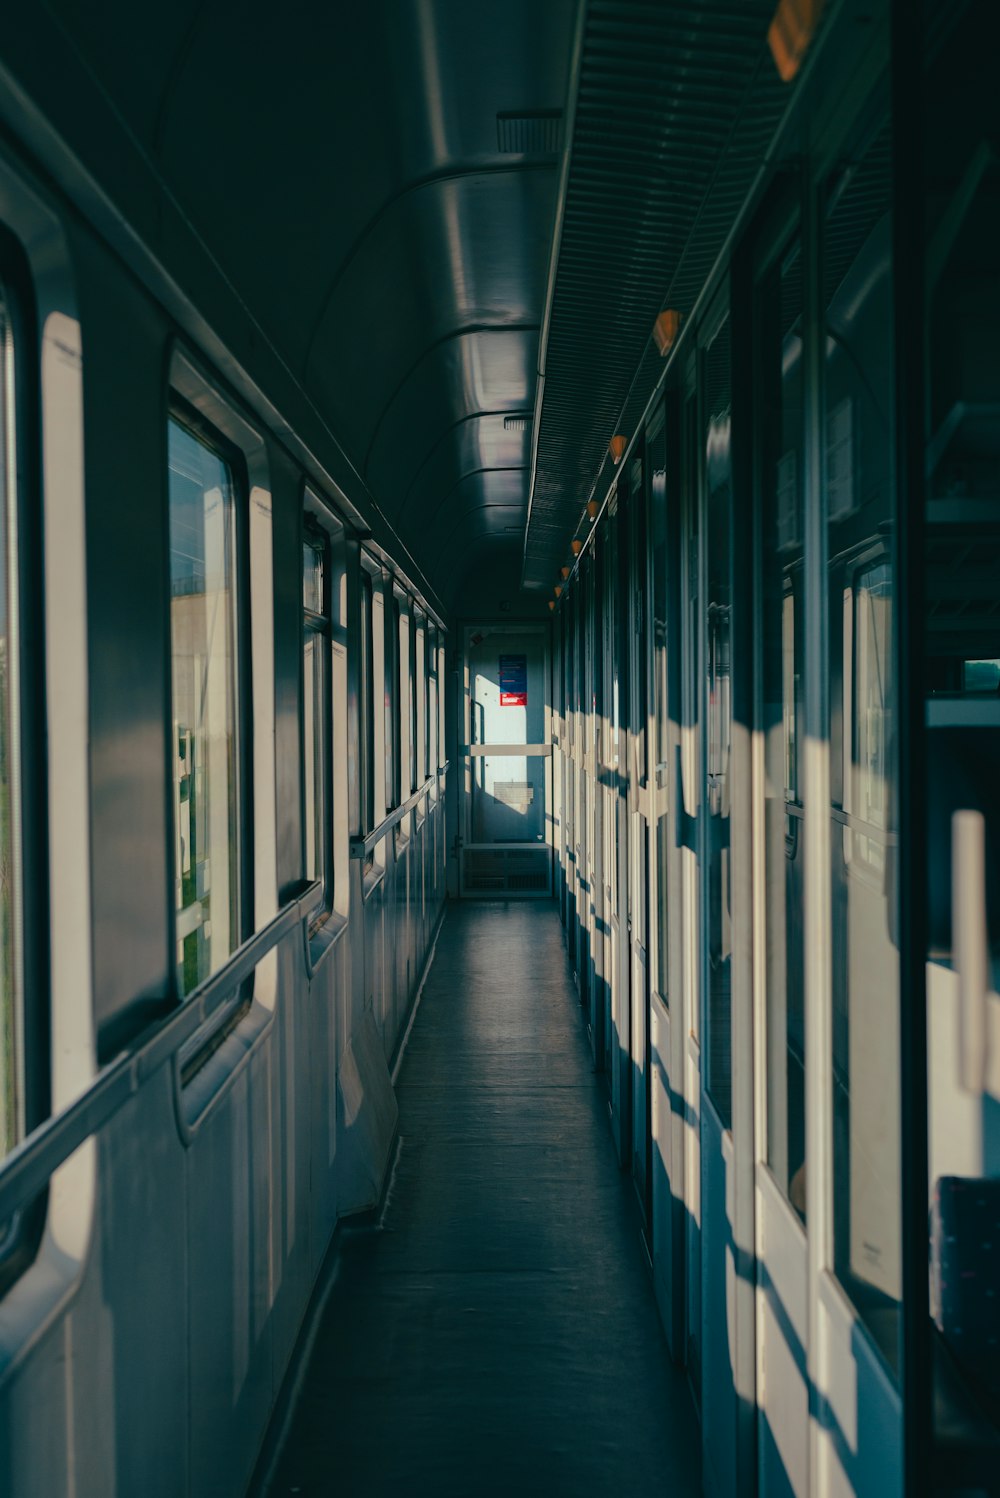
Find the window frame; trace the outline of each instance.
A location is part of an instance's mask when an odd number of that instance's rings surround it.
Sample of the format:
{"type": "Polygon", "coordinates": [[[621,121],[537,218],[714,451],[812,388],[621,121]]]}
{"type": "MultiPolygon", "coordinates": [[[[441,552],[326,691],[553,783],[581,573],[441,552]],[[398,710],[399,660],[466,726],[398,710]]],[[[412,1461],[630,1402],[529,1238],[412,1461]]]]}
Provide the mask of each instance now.
{"type": "MultiPolygon", "coordinates": [[[[186,1006],[206,982],[215,981],[256,927],[255,850],[255,798],[254,793],[250,517],[251,475],[246,448],[232,433],[244,429],[242,419],[218,396],[195,404],[185,362],[182,371],[174,371],[167,394],[163,439],[168,442],[170,422],[174,421],[229,467],[233,511],[232,598],[234,641],[234,733],[237,741],[234,759],[237,894],[234,925],[235,938],[225,959],[185,993],[180,983],[177,962],[177,910],[175,898],[170,904],[168,938],[171,957],[169,982],[174,1004],[186,1006]]],[[[209,1059],[251,1007],[254,989],[253,975],[243,981],[179,1053],[180,1081],[184,1087],[209,1059]]],[[[171,588],[171,548],[169,466],[165,460],[164,524],[166,529],[166,636],[169,643],[169,664],[166,672],[170,835],[167,848],[169,888],[176,893],[178,874],[176,863],[177,832],[174,783],[170,767],[174,732],[173,626],[170,616],[171,588]]]]}
{"type": "Polygon", "coordinates": [[[409,606],[408,663],[408,690],[410,773],[410,794],[415,793],[422,782],[421,773],[421,749],[419,735],[418,686],[418,654],[417,650],[418,618],[412,599],[409,606]]]}
{"type": "Polygon", "coordinates": [[[383,583],[384,662],[383,677],[385,734],[384,743],[385,815],[391,814],[401,803],[401,698],[400,685],[401,653],[400,649],[401,617],[400,600],[389,576],[383,583]]]}
{"type": "Polygon", "coordinates": [[[324,596],[321,616],[311,615],[303,600],[301,613],[302,637],[299,666],[303,674],[301,730],[303,865],[306,879],[310,877],[306,862],[306,802],[304,649],[307,630],[327,642],[322,657],[324,720],[324,853],[322,891],[309,915],[309,935],[314,938],[333,925],[338,933],[346,922],[349,906],[349,796],[347,780],[347,726],[348,708],[347,533],[345,524],[319,494],[306,483],[301,504],[303,546],[309,533],[321,539],[324,549],[324,596]]]}
{"type": "MultiPolygon", "coordinates": [[[[0,435],[7,499],[1,523],[10,527],[5,564],[10,603],[8,628],[15,641],[16,678],[11,682],[11,746],[15,759],[11,783],[16,779],[17,819],[11,836],[16,884],[14,921],[21,936],[14,969],[20,991],[14,1000],[20,1023],[20,1055],[15,1042],[15,1083],[21,1092],[19,1129],[0,1164],[52,1114],[50,1043],[53,1022],[50,950],[49,802],[46,699],[49,644],[45,610],[44,495],[41,461],[41,389],[37,304],[28,260],[20,241],[0,223],[0,290],[7,332],[0,354],[4,365],[0,435]]],[[[0,1297],[29,1268],[38,1251],[47,1216],[48,1186],[0,1226],[0,1297]]]]}

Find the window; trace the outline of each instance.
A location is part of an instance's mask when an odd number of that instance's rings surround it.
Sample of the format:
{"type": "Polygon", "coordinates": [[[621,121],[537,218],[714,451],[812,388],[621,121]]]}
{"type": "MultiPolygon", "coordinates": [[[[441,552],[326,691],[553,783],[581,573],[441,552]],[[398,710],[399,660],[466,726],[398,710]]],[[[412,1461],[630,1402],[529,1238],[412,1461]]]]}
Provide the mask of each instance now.
{"type": "Polygon", "coordinates": [[[429,774],[427,692],[428,680],[426,642],[427,634],[425,620],[414,615],[414,700],[416,756],[416,765],[414,773],[414,787],[422,785],[429,774]]]}
{"type": "MultiPolygon", "coordinates": [[[[23,755],[31,700],[21,692],[21,671],[25,643],[22,628],[29,596],[22,593],[20,573],[22,565],[18,484],[21,462],[17,449],[18,428],[23,412],[17,378],[16,305],[0,281],[0,575],[4,580],[0,593],[0,1159],[7,1155],[43,1116],[45,1101],[41,1067],[35,1077],[30,1062],[41,1049],[32,1045],[31,1026],[45,1023],[40,1004],[26,1005],[26,994],[40,996],[41,984],[33,981],[30,929],[26,921],[26,905],[30,903],[30,847],[24,847],[24,827],[33,825],[30,802],[30,760],[23,755]]],[[[0,1273],[22,1241],[20,1214],[11,1224],[0,1224],[0,1273]]]]}
{"type": "MultiPolygon", "coordinates": [[[[437,777],[437,692],[439,692],[439,680],[437,680],[437,632],[433,625],[428,625],[427,634],[427,773],[437,777]]],[[[431,788],[431,795],[437,795],[437,778],[431,788]]]]}
{"type": "Polygon", "coordinates": [[[343,869],[348,831],[346,821],[346,580],[343,526],[317,497],[306,490],[302,554],[303,582],[303,706],[302,735],[303,853],[305,878],[323,885],[312,922],[315,928],[334,910],[346,916],[347,884],[343,869]]]}
{"type": "Polygon", "coordinates": [[[832,494],[827,516],[830,719],[833,1164],[833,1251],[835,1272],[890,1366],[898,1369],[901,1280],[899,978],[893,802],[896,778],[894,638],[895,580],[888,538],[896,525],[892,470],[892,297],[890,132],[886,125],[860,150],[850,150],[828,183],[824,245],[826,471],[832,494]]]}
{"type": "Polygon", "coordinates": [[[417,695],[418,691],[417,672],[417,630],[415,617],[411,612],[408,623],[408,659],[409,759],[410,791],[415,792],[418,786],[417,723],[417,695]]]}
{"type": "Polygon", "coordinates": [[[780,1190],[805,1220],[805,1035],[803,934],[805,821],[799,791],[797,724],[802,721],[803,599],[803,384],[802,329],[803,286],[801,241],[797,232],[781,245],[758,281],[754,306],[756,475],[759,500],[756,599],[758,627],[758,684],[757,719],[764,750],[763,804],[759,809],[759,830],[764,854],[766,943],[766,1159],[780,1190]]]}
{"type": "Polygon", "coordinates": [[[442,640],[438,645],[437,656],[438,708],[438,747],[437,754],[439,767],[443,768],[446,763],[445,745],[446,741],[445,730],[445,648],[442,640]]]}
{"type": "Polygon", "coordinates": [[[242,842],[249,819],[244,813],[240,757],[237,580],[237,476],[233,459],[224,454],[224,446],[185,409],[169,419],[170,602],[172,653],[173,786],[176,893],[177,988],[184,997],[224,964],[242,940],[241,912],[251,907],[243,887],[242,842]]]}
{"type": "Polygon", "coordinates": [[[362,782],[361,787],[361,819],[363,832],[370,833],[375,827],[375,746],[374,739],[375,717],[374,664],[374,613],[372,577],[366,569],[361,571],[360,622],[360,641],[361,707],[359,728],[361,743],[362,782]]]}
{"type": "Polygon", "coordinates": [[[320,881],[326,890],[330,868],[330,756],[328,669],[330,628],[328,614],[328,545],[321,530],[307,519],[302,551],[303,567],[303,791],[305,806],[304,829],[306,879],[320,881]]]}
{"type": "Polygon", "coordinates": [[[393,596],[392,607],[385,613],[384,717],[385,806],[388,813],[400,804],[400,704],[399,673],[401,618],[399,601],[393,596]]]}
{"type": "Polygon", "coordinates": [[[9,585],[4,588],[0,620],[0,1159],[11,1151],[26,1132],[25,1103],[25,1039],[24,992],[18,936],[22,928],[20,764],[18,737],[19,701],[17,594],[10,586],[17,554],[16,476],[15,435],[6,422],[14,401],[13,341],[5,294],[0,288],[0,442],[0,513],[2,517],[2,572],[9,585]]]}
{"type": "Polygon", "coordinates": [[[707,807],[705,896],[708,934],[707,1013],[708,1037],[708,1088],[725,1129],[732,1124],[732,1029],[731,1025],[730,840],[731,652],[730,613],[731,464],[730,431],[731,399],[730,328],[727,318],[703,355],[705,419],[704,440],[707,583],[708,593],[705,611],[705,695],[707,807]]]}

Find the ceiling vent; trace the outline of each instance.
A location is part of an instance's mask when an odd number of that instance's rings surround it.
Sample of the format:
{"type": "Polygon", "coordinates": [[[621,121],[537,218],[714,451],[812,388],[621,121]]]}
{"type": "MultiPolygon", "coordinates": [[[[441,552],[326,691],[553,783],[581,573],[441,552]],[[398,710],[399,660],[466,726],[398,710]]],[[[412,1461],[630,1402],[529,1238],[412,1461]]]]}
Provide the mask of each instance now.
{"type": "Polygon", "coordinates": [[[519,154],[557,154],[562,150],[563,134],[563,116],[561,110],[535,110],[520,112],[502,112],[497,114],[497,139],[499,152],[519,154]]]}
{"type": "Polygon", "coordinates": [[[507,415],[504,418],[504,431],[521,432],[527,431],[532,421],[532,417],[530,413],[523,414],[507,415]]]}

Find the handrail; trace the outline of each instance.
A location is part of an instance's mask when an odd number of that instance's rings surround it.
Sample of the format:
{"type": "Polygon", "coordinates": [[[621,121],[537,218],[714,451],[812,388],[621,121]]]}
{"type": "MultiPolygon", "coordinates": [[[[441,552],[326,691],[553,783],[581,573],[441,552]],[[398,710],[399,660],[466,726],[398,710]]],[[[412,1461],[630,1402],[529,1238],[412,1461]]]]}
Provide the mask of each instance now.
{"type": "Polygon", "coordinates": [[[380,822],[376,828],[364,836],[355,836],[350,839],[349,848],[350,857],[356,859],[368,858],[383,837],[408,815],[428,792],[440,776],[448,770],[451,761],[447,761],[428,777],[423,784],[380,822]]]}
{"type": "Polygon", "coordinates": [[[266,925],[237,949],[229,963],[206,981],[164,1019],[153,1022],[129,1049],[102,1069],[79,1097],[34,1130],[0,1163],[0,1224],[6,1221],[45,1187],[55,1170],[104,1125],[160,1066],[170,1059],[296,924],[306,918],[321,887],[320,881],[313,881],[266,925]]]}

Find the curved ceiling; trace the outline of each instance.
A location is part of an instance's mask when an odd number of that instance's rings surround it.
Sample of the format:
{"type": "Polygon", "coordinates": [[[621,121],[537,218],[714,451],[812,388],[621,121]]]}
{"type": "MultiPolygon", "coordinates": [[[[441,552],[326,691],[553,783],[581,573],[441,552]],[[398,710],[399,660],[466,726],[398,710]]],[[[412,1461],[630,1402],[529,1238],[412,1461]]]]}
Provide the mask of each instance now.
{"type": "Polygon", "coordinates": [[[524,532],[531,427],[515,419],[532,411],[562,148],[562,131],[579,0],[395,0],[323,7],[297,0],[275,7],[236,7],[228,0],[185,0],[143,8],[117,0],[95,7],[81,0],[51,0],[50,8],[239,295],[322,414],[352,463],[445,601],[454,592],[455,572],[489,537],[524,532]]]}

